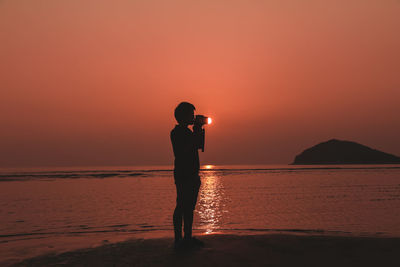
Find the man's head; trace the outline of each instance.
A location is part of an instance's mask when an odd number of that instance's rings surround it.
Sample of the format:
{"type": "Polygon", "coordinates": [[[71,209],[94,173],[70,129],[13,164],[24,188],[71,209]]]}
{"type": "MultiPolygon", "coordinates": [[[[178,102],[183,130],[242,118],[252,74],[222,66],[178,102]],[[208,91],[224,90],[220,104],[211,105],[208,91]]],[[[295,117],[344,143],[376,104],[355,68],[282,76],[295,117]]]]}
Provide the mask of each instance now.
{"type": "Polygon", "coordinates": [[[179,124],[186,125],[194,124],[194,112],[195,108],[194,105],[187,102],[181,102],[175,109],[175,110],[174,114],[176,119],[179,124]]]}

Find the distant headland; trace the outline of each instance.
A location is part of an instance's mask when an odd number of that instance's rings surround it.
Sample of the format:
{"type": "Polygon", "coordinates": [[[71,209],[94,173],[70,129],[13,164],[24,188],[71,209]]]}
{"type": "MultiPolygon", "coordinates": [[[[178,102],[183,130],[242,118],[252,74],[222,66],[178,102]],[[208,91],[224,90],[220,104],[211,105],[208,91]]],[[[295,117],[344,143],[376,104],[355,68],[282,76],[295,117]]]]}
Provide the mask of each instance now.
{"type": "Polygon", "coordinates": [[[328,140],[330,141],[323,142],[305,150],[295,157],[293,164],[368,164],[400,164],[400,157],[377,150],[371,148],[354,142],[334,139],[328,140]]]}

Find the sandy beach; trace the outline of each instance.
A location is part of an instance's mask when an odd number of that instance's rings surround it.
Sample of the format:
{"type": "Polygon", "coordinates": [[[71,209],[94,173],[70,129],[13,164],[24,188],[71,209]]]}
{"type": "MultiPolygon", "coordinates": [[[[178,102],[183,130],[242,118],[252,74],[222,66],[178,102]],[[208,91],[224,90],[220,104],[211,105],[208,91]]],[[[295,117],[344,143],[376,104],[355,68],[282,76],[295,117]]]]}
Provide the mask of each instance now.
{"type": "Polygon", "coordinates": [[[177,252],[173,250],[171,238],[151,239],[133,239],[122,242],[104,245],[96,248],[84,249],[58,254],[49,254],[25,260],[12,266],[145,266],[400,266],[400,238],[372,237],[297,235],[278,234],[262,235],[236,235],[214,234],[198,237],[206,243],[204,248],[191,249],[177,252]]]}

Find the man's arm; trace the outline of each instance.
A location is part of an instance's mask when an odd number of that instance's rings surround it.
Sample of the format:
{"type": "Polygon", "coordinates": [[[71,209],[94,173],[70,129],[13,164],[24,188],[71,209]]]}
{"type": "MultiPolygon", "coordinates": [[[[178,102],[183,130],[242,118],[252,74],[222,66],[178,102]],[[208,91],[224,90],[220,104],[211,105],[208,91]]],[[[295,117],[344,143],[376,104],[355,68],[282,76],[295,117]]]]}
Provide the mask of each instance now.
{"type": "Polygon", "coordinates": [[[205,131],[200,124],[195,124],[193,127],[193,131],[195,146],[197,149],[201,149],[204,151],[205,132],[205,131]]]}

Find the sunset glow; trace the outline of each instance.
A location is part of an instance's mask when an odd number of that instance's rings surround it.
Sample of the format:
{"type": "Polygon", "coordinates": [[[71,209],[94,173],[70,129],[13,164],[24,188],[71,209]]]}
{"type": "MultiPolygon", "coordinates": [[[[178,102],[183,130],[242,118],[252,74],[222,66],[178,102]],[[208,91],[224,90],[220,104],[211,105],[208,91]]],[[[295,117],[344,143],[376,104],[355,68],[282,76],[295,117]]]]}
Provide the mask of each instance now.
{"type": "Polygon", "coordinates": [[[0,266],[277,266],[400,266],[400,0],[201,0],[0,0],[0,223],[0,266]]]}
{"type": "Polygon", "coordinates": [[[400,155],[400,125],[396,114],[400,114],[400,58],[399,47],[400,3],[395,1],[200,1],[129,1],[91,1],[6,1],[0,1],[0,78],[1,84],[0,99],[2,130],[0,134],[0,165],[4,167],[18,166],[137,165],[171,165],[173,159],[168,134],[176,123],[172,112],[180,101],[194,103],[198,114],[212,114],[219,121],[207,128],[206,151],[200,155],[202,160],[219,164],[258,164],[289,163],[297,153],[313,144],[334,138],[355,141],[389,153],[400,155]]]}

